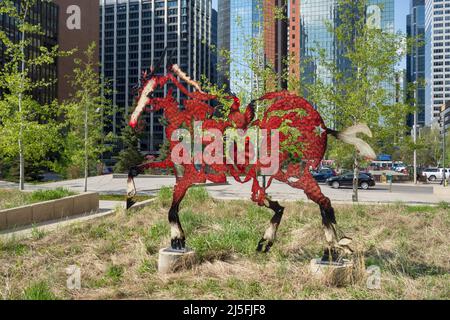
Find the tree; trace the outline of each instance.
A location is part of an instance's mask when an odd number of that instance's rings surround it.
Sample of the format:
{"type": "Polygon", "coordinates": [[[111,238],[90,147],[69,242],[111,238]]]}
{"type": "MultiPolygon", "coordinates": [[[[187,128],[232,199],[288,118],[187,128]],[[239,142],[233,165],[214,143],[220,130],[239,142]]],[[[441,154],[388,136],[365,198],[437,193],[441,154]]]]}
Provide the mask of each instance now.
{"type": "Polygon", "coordinates": [[[131,168],[135,166],[139,165],[143,162],[145,158],[139,149],[139,137],[130,126],[125,126],[121,133],[122,150],[119,153],[117,157],[117,162],[114,167],[114,171],[122,173],[127,172],[131,168]]]}
{"type": "MultiPolygon", "coordinates": [[[[329,75],[328,79],[318,76],[310,83],[302,79],[300,89],[307,93],[308,97],[317,107],[326,120],[328,126],[341,130],[359,123],[367,123],[374,135],[370,143],[379,151],[386,147],[386,141],[390,144],[399,144],[405,135],[406,129],[406,116],[410,111],[410,106],[401,102],[396,101],[395,83],[396,75],[395,67],[404,55],[404,43],[402,35],[388,32],[367,23],[368,19],[366,12],[368,0],[339,0],[337,7],[338,25],[327,24],[328,32],[333,34],[341,51],[340,58],[329,57],[323,48],[317,48],[310,64],[320,65],[321,72],[329,75]]],[[[351,154],[354,169],[353,200],[358,202],[358,183],[360,160],[355,152],[350,146],[339,143],[331,143],[330,154],[341,159],[348,159],[351,154]]]]}
{"type": "Polygon", "coordinates": [[[25,168],[25,161],[39,162],[44,160],[48,152],[58,149],[60,142],[59,130],[62,125],[55,121],[58,115],[58,109],[55,103],[44,106],[39,105],[31,96],[33,90],[49,86],[54,83],[55,79],[44,78],[40,79],[31,79],[31,71],[53,64],[58,56],[71,54],[68,52],[58,52],[58,46],[51,48],[41,46],[38,54],[27,54],[32,51],[33,37],[44,34],[39,25],[32,24],[32,11],[38,0],[23,0],[16,6],[12,0],[1,0],[0,5],[0,14],[13,19],[20,35],[18,40],[11,39],[5,31],[0,30],[0,42],[5,48],[5,61],[0,74],[0,88],[3,93],[0,102],[0,154],[6,158],[15,159],[19,158],[19,189],[24,190],[25,168]]]}
{"type": "Polygon", "coordinates": [[[91,167],[98,163],[101,155],[112,148],[106,144],[112,141],[112,134],[104,135],[104,129],[112,109],[109,101],[103,96],[110,91],[101,85],[98,70],[98,63],[95,62],[95,50],[96,44],[92,43],[84,53],[84,59],[75,59],[75,66],[72,84],[76,91],[70,100],[65,106],[65,110],[68,123],[67,147],[65,156],[69,163],[74,164],[84,169],[84,191],[87,192],[87,180],[91,167]]]}
{"type": "Polygon", "coordinates": [[[431,126],[420,129],[418,140],[417,149],[417,161],[419,166],[426,167],[438,167],[441,162],[442,158],[442,137],[439,126],[436,124],[431,126]]]}

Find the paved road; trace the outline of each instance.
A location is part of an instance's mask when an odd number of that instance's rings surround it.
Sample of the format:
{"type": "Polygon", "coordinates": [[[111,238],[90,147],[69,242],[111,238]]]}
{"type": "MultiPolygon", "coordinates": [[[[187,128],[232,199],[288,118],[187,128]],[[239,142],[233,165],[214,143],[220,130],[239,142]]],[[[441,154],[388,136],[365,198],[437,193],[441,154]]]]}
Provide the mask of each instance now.
{"type": "MultiPolygon", "coordinates": [[[[394,184],[390,193],[388,184],[378,184],[375,188],[368,190],[359,190],[360,201],[369,202],[399,202],[397,201],[412,203],[438,203],[442,201],[450,202],[450,187],[448,195],[438,196],[433,194],[433,185],[394,184]]],[[[217,185],[215,184],[206,184],[206,187],[211,196],[220,199],[249,199],[251,192],[251,183],[243,185],[238,183],[229,177],[228,184],[217,185]]],[[[126,178],[121,178],[113,179],[112,175],[101,176],[89,178],[88,185],[90,191],[98,192],[108,194],[126,194],[126,178]]],[[[174,177],[153,177],[149,178],[136,178],[136,185],[139,193],[151,195],[155,195],[162,186],[173,186],[175,182],[174,177]]],[[[302,190],[296,190],[284,184],[275,181],[269,189],[269,193],[273,198],[286,201],[305,200],[307,199],[302,190]]],[[[45,189],[50,189],[58,187],[64,187],[79,192],[83,192],[83,179],[79,179],[35,185],[26,185],[26,190],[45,189]]],[[[322,184],[321,187],[324,194],[334,201],[352,201],[352,190],[349,188],[336,190],[322,184]]],[[[10,188],[15,186],[15,184],[0,182],[0,188],[10,188]]]]}

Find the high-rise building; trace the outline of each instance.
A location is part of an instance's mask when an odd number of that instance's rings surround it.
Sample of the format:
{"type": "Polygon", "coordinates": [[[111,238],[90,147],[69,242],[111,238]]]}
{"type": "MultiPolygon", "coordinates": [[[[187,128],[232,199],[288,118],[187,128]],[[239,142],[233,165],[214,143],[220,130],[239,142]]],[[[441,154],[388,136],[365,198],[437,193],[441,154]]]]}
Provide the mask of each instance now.
{"type": "Polygon", "coordinates": [[[427,126],[439,118],[441,108],[446,102],[450,100],[450,6],[450,0],[427,0],[425,3],[425,78],[426,82],[425,97],[425,123],[427,126]]]}
{"type": "Polygon", "coordinates": [[[302,42],[300,42],[306,38],[301,36],[301,29],[299,25],[300,19],[300,0],[290,0],[290,5],[288,34],[289,38],[288,42],[289,62],[289,74],[294,78],[300,78],[300,50],[302,42]]]}
{"type": "Polygon", "coordinates": [[[288,27],[287,20],[278,18],[281,15],[287,17],[287,0],[265,0],[262,9],[263,7],[264,57],[264,63],[273,67],[274,71],[278,76],[278,80],[268,85],[272,86],[285,87],[286,85],[285,81],[281,75],[285,72],[288,49],[287,43],[288,39],[288,27]]]}
{"type": "MultiPolygon", "coordinates": [[[[417,124],[422,127],[425,125],[425,84],[422,82],[425,81],[425,46],[423,42],[425,39],[425,0],[410,0],[410,13],[407,17],[407,37],[417,40],[412,42],[412,46],[408,49],[406,64],[407,68],[406,73],[406,80],[407,84],[411,84],[417,82],[418,87],[415,94],[417,110],[417,124]]],[[[414,115],[409,115],[407,123],[412,128],[414,124],[414,115]]],[[[408,96],[411,93],[407,92],[408,96]]]]}
{"type": "MultiPolygon", "coordinates": [[[[116,107],[113,116],[113,124],[111,130],[118,135],[127,115],[135,102],[136,88],[140,81],[141,72],[152,68],[163,54],[165,47],[172,54],[171,63],[177,63],[193,80],[200,80],[202,75],[211,78],[211,13],[212,5],[211,0],[100,0],[100,28],[101,42],[100,59],[104,76],[112,82],[114,92],[110,99],[116,107]]],[[[165,138],[162,124],[160,122],[161,113],[145,115],[145,122],[146,126],[141,140],[141,151],[149,153],[157,153],[165,138]]],[[[156,96],[166,94],[168,85],[164,90],[156,92],[156,96]]],[[[166,72],[167,56],[160,72],[166,72]]],[[[175,89],[176,98],[182,98],[182,93],[175,89]]]]}
{"type": "MultiPolygon", "coordinates": [[[[344,68],[348,67],[348,63],[343,56],[346,48],[340,48],[333,33],[328,31],[327,23],[334,27],[339,25],[339,21],[338,0],[291,0],[291,15],[294,8],[295,10],[295,21],[291,20],[290,31],[294,26],[296,31],[295,38],[300,37],[294,48],[291,43],[290,50],[299,52],[300,68],[303,80],[309,82],[314,82],[318,76],[325,82],[329,82],[333,81],[332,77],[327,68],[321,64],[318,58],[317,48],[325,51],[325,55],[328,60],[335,61],[340,67],[344,68]]],[[[395,32],[394,23],[395,19],[394,4],[394,0],[369,0],[366,12],[369,18],[367,23],[388,32],[395,32]]],[[[394,84],[387,84],[393,88],[394,84]]],[[[291,71],[296,68],[291,66],[291,71]]]]}
{"type": "MultiPolygon", "coordinates": [[[[58,45],[60,50],[69,51],[73,49],[78,49],[75,53],[67,57],[59,57],[56,64],[42,66],[33,71],[32,78],[36,80],[44,78],[51,80],[57,80],[56,83],[48,87],[36,89],[33,95],[40,103],[48,103],[57,98],[62,101],[70,97],[73,92],[73,88],[70,84],[71,78],[75,64],[74,59],[83,58],[83,53],[91,42],[96,42],[98,51],[99,27],[99,5],[97,1],[87,0],[79,0],[75,3],[71,0],[53,0],[53,2],[38,1],[32,12],[33,24],[39,24],[44,33],[43,35],[33,35],[34,41],[30,52],[38,52],[41,46],[48,48],[58,45]]],[[[6,30],[12,39],[19,40],[19,35],[12,18],[5,16],[0,16],[0,29],[6,30]]],[[[0,66],[4,58],[4,50],[0,49],[0,66]]],[[[16,0],[18,6],[21,2],[16,0]]]]}
{"type": "MultiPolygon", "coordinates": [[[[284,71],[287,54],[287,25],[285,19],[277,19],[280,13],[287,14],[286,0],[272,0],[268,1],[254,0],[224,0],[219,2],[219,49],[230,53],[229,59],[221,59],[220,63],[222,70],[219,82],[228,84],[232,93],[245,92],[251,95],[256,85],[262,85],[262,79],[257,79],[249,63],[256,63],[262,67],[271,66],[278,75],[284,71]],[[254,40],[262,41],[255,46],[254,40]]],[[[272,85],[284,86],[281,76],[272,85]]]]}
{"type": "Polygon", "coordinates": [[[91,43],[96,43],[96,49],[95,57],[98,63],[99,41],[99,2],[94,0],[52,0],[59,6],[58,41],[59,48],[65,51],[69,51],[73,49],[78,49],[75,53],[68,57],[62,57],[58,59],[58,99],[62,101],[70,97],[73,92],[73,89],[70,83],[73,76],[73,70],[75,67],[74,59],[84,59],[84,53],[91,43]]]}
{"type": "Polygon", "coordinates": [[[300,13],[300,17],[295,22],[296,24],[291,25],[291,29],[295,27],[295,30],[299,29],[298,36],[302,38],[300,47],[296,47],[299,54],[301,76],[305,82],[314,82],[316,76],[319,76],[331,82],[331,76],[318,60],[315,50],[318,48],[325,50],[327,58],[331,60],[336,58],[336,42],[333,34],[328,31],[326,24],[328,22],[334,24],[336,20],[337,9],[336,11],[337,0],[296,0],[295,9],[300,13]]]}
{"type": "MultiPolygon", "coordinates": [[[[31,9],[29,16],[29,22],[35,25],[40,25],[42,34],[26,34],[32,37],[32,44],[27,47],[26,57],[38,57],[41,48],[52,49],[58,42],[58,8],[56,4],[40,1],[38,1],[31,9]]],[[[31,79],[35,81],[43,80],[48,81],[55,80],[57,76],[57,63],[52,64],[45,64],[38,67],[34,68],[30,75],[31,79]]],[[[15,42],[20,41],[21,35],[17,27],[15,19],[5,14],[0,15],[0,30],[4,31],[9,38],[15,42]]],[[[49,103],[57,97],[57,84],[52,85],[40,88],[36,88],[32,93],[34,99],[41,103],[49,103]]],[[[0,41],[0,68],[8,59],[4,44],[0,41]]],[[[21,2],[18,0],[13,1],[20,10],[21,2]]]]}
{"type": "Polygon", "coordinates": [[[218,13],[216,9],[212,9],[211,14],[211,49],[212,47],[211,54],[211,68],[210,79],[209,79],[211,83],[216,84],[218,83],[218,76],[217,72],[218,70],[217,66],[218,60],[218,54],[217,50],[218,44],[218,13]]]}
{"type": "Polygon", "coordinates": [[[228,60],[223,51],[229,51],[230,47],[230,26],[231,0],[222,0],[218,2],[218,28],[220,25],[220,30],[218,30],[218,51],[217,49],[218,57],[218,71],[217,75],[219,84],[229,86],[229,67],[228,60]]]}

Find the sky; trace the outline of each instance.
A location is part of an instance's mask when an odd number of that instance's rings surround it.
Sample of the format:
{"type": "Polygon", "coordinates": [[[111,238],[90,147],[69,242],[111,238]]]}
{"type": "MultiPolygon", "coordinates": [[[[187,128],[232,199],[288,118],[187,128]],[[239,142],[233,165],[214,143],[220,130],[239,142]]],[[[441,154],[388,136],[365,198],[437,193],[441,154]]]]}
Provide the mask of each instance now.
{"type": "Polygon", "coordinates": [[[395,12],[396,16],[395,25],[396,30],[400,30],[404,33],[406,33],[406,17],[409,13],[409,6],[410,0],[395,0],[395,12]]]}

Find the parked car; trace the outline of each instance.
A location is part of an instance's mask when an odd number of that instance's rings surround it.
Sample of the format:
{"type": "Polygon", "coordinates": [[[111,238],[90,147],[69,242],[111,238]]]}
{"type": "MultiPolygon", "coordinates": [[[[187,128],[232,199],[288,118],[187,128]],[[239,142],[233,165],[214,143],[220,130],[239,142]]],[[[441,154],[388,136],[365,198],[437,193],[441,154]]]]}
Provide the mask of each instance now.
{"type": "Polygon", "coordinates": [[[407,171],[407,166],[402,164],[397,164],[393,166],[393,170],[397,172],[403,172],[407,171]]]}
{"type": "Polygon", "coordinates": [[[322,168],[320,169],[312,172],[313,177],[314,177],[317,182],[326,182],[326,181],[328,178],[336,176],[336,172],[332,169],[328,168],[322,168]]]}
{"type": "Polygon", "coordinates": [[[332,170],[334,169],[326,168],[322,168],[320,169],[312,172],[312,175],[317,182],[326,182],[328,178],[330,178],[336,176],[336,171],[332,170]]]}
{"type": "MultiPolygon", "coordinates": [[[[444,170],[443,168],[427,168],[422,171],[422,176],[424,176],[428,181],[433,182],[437,180],[443,180],[444,170]]],[[[447,179],[448,178],[450,173],[450,169],[446,168],[448,169],[445,169],[446,175],[447,179]]]]}
{"type": "MultiPolygon", "coordinates": [[[[342,175],[338,176],[329,178],[326,181],[327,184],[332,187],[336,189],[337,189],[343,186],[352,186],[353,184],[354,173],[349,173],[342,175]]],[[[363,173],[362,172],[359,176],[358,183],[359,183],[359,187],[365,190],[369,189],[371,187],[375,186],[375,181],[371,175],[363,173]]]]}

